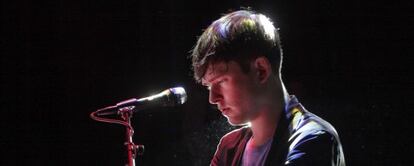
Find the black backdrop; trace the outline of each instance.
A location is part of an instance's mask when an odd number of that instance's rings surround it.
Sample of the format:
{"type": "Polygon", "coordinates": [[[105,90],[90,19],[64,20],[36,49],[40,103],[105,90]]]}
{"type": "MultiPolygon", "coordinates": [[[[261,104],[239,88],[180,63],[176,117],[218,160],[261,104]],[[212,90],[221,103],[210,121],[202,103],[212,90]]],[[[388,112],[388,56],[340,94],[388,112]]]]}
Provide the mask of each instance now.
{"type": "Polygon", "coordinates": [[[204,28],[227,11],[248,6],[268,15],[277,22],[280,29],[285,54],[283,76],[288,92],[296,95],[308,109],[331,122],[337,129],[341,137],[348,165],[414,165],[408,157],[413,153],[411,132],[413,82],[408,71],[413,62],[410,49],[414,46],[412,39],[414,14],[408,3],[393,2],[333,1],[187,1],[86,0],[81,2],[58,0],[54,1],[1,1],[1,85],[1,131],[0,140],[1,156],[0,165],[123,165],[126,158],[123,144],[124,130],[122,126],[96,122],[89,118],[89,114],[96,109],[132,97],[143,97],[174,86],[182,86],[186,88],[189,98],[186,104],[177,108],[149,110],[135,114],[133,120],[135,130],[134,143],[146,145],[145,155],[137,160],[137,165],[207,165],[214,151],[219,138],[226,132],[233,129],[207,102],[207,91],[192,80],[189,61],[186,57],[204,28]]]}

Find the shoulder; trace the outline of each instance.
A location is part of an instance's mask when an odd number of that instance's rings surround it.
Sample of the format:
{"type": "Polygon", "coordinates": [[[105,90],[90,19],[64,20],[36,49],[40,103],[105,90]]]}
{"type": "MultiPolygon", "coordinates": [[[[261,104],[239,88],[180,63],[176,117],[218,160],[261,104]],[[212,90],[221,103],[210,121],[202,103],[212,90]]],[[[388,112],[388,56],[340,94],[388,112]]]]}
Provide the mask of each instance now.
{"type": "Polygon", "coordinates": [[[337,133],[334,127],[326,121],[313,114],[309,112],[304,113],[301,121],[294,130],[293,130],[289,139],[289,150],[287,162],[293,162],[296,164],[301,163],[305,163],[313,165],[330,165],[334,163],[341,165],[344,161],[343,153],[341,144],[337,133]]]}
{"type": "Polygon", "coordinates": [[[289,151],[287,161],[286,163],[295,165],[299,165],[303,164],[308,165],[330,165],[335,158],[333,150],[336,146],[335,143],[334,138],[329,132],[319,131],[321,132],[310,133],[304,134],[299,137],[296,137],[292,142],[289,147],[289,151]]]}
{"type": "Polygon", "coordinates": [[[251,134],[251,132],[250,128],[246,126],[247,127],[242,127],[238,129],[236,129],[224,135],[220,140],[219,146],[229,147],[233,147],[237,145],[242,139],[251,134]]]}
{"type": "Polygon", "coordinates": [[[289,139],[290,141],[294,139],[301,139],[314,136],[318,136],[317,138],[319,138],[319,136],[328,136],[332,137],[334,139],[339,139],[337,132],[333,126],[328,122],[314,114],[304,109],[298,109],[301,111],[297,111],[292,114],[290,123],[289,127],[290,133],[291,134],[289,139]]]}
{"type": "Polygon", "coordinates": [[[296,127],[293,129],[291,135],[289,139],[289,142],[291,142],[291,149],[293,145],[294,146],[302,145],[304,140],[305,141],[311,143],[317,142],[332,143],[339,141],[339,138],[337,133],[335,129],[330,123],[310,112],[306,111],[304,111],[300,118],[300,120],[296,123],[296,127]]]}
{"type": "Polygon", "coordinates": [[[239,145],[243,144],[244,140],[251,134],[251,131],[249,127],[241,127],[243,128],[236,129],[228,133],[221,138],[216,150],[216,151],[211,161],[210,165],[214,166],[221,165],[229,165],[233,159],[235,154],[239,149],[238,150],[239,145]]]}

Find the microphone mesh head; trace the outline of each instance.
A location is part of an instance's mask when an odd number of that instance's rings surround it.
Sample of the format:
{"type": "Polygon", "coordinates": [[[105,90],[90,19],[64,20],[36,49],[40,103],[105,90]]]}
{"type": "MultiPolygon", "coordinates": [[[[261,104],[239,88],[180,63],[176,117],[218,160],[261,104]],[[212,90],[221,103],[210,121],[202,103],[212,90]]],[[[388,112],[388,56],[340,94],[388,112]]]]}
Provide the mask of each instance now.
{"type": "Polygon", "coordinates": [[[186,92],[184,88],[182,87],[173,87],[175,88],[170,88],[170,91],[173,93],[177,100],[177,102],[176,100],[177,104],[182,104],[186,102],[187,98],[186,92]]]}

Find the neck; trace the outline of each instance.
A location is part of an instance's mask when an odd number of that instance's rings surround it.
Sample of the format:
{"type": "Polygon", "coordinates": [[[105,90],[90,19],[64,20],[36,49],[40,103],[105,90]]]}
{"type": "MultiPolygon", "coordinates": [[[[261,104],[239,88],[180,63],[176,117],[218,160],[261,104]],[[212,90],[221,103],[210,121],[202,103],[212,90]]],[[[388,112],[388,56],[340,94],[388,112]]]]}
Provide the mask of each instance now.
{"type": "Polygon", "coordinates": [[[251,122],[251,128],[253,133],[252,138],[252,145],[257,147],[262,145],[271,139],[274,135],[278,123],[281,116],[282,111],[284,111],[285,107],[288,97],[288,95],[282,82],[280,82],[280,86],[275,86],[280,88],[273,89],[275,90],[270,91],[269,98],[270,99],[268,103],[259,109],[257,116],[251,122]]]}

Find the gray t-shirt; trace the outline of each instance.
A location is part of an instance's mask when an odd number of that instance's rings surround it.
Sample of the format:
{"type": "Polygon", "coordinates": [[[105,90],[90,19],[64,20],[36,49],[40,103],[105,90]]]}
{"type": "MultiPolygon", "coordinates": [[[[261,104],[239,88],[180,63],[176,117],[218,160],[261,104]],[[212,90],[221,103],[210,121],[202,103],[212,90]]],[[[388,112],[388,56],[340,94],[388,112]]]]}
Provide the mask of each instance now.
{"type": "Polygon", "coordinates": [[[273,139],[268,140],[266,143],[258,147],[254,147],[250,144],[252,144],[252,138],[250,138],[246,145],[243,155],[242,162],[242,166],[263,166],[267,157],[267,155],[270,149],[272,142],[273,139]]]}

